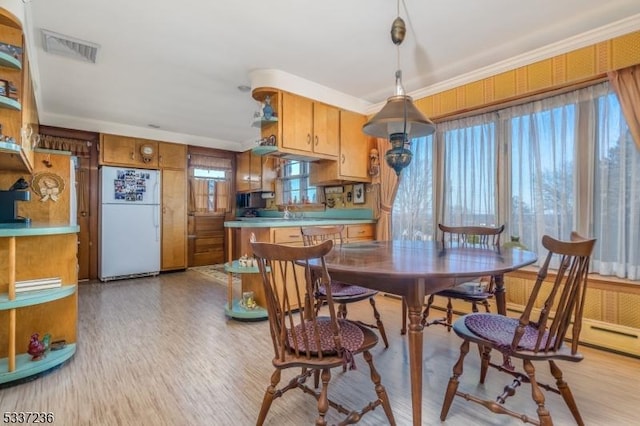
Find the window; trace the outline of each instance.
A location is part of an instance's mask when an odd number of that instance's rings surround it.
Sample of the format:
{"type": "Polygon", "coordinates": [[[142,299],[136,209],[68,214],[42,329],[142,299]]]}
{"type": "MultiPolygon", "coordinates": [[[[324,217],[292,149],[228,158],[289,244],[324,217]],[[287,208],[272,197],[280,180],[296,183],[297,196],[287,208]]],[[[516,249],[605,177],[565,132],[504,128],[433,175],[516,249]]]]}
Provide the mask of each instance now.
{"type": "Polygon", "coordinates": [[[205,169],[193,168],[193,178],[195,205],[195,212],[206,212],[227,211],[227,206],[228,194],[227,185],[226,170],[221,170],[205,169]]]}
{"type": "Polygon", "coordinates": [[[471,225],[495,225],[497,220],[497,202],[495,189],[497,185],[496,128],[495,115],[484,115],[444,124],[439,131],[444,144],[443,215],[443,223],[456,226],[471,225]]]}
{"type": "Polygon", "coordinates": [[[282,166],[283,204],[296,204],[308,202],[317,203],[316,187],[309,185],[309,163],[304,161],[296,161],[288,160],[282,166]]]}
{"type": "Polygon", "coordinates": [[[546,252],[540,245],[544,233],[566,240],[572,230],[597,238],[591,268],[592,272],[636,280],[640,279],[640,187],[640,153],[632,139],[617,98],[609,89],[607,82],[564,94],[470,118],[439,123],[433,143],[433,156],[420,156],[417,140],[413,140],[414,160],[403,174],[394,206],[393,226],[395,238],[415,237],[426,228],[435,234],[433,217],[450,224],[506,224],[506,235],[519,236],[521,243],[541,255],[546,252]],[[442,172],[432,176],[414,174],[416,169],[434,169],[442,163],[442,172]],[[412,188],[443,188],[423,195],[412,188]],[[425,201],[415,202],[418,198],[427,197],[430,212],[424,212],[425,201]],[[407,224],[407,217],[412,218],[412,224],[407,224]]]}
{"type": "Polygon", "coordinates": [[[232,163],[229,158],[212,156],[190,152],[189,157],[189,200],[188,209],[189,213],[226,213],[230,208],[229,195],[230,181],[229,176],[232,171],[232,163]]]}
{"type": "MultiPolygon", "coordinates": [[[[510,234],[520,236],[520,241],[526,246],[533,249],[537,248],[540,243],[542,235],[547,234],[561,238],[568,238],[571,231],[577,229],[574,219],[574,211],[576,204],[576,194],[574,186],[576,158],[576,105],[563,96],[506,111],[507,125],[510,131],[508,144],[511,154],[510,170],[511,176],[510,234]]],[[[538,252],[544,252],[540,245],[538,252]]]]}
{"type": "Polygon", "coordinates": [[[392,213],[392,235],[394,239],[431,239],[434,224],[433,215],[433,136],[413,139],[411,146],[413,157],[409,166],[402,171],[401,179],[392,213]]]}

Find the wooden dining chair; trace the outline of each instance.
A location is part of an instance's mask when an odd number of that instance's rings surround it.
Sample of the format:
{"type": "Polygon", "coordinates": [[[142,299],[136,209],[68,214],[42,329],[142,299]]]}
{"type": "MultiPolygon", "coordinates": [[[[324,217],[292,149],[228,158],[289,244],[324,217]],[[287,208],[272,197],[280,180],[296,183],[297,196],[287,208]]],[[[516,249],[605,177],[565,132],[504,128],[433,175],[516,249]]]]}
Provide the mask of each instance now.
{"type": "MultiPolygon", "coordinates": [[[[438,324],[446,326],[448,331],[451,330],[453,319],[453,307],[452,300],[460,300],[471,303],[471,312],[478,312],[478,305],[482,305],[486,312],[490,312],[489,300],[493,297],[495,284],[492,276],[486,276],[477,278],[448,289],[429,295],[422,316],[422,326],[428,326],[438,324]],[[446,314],[445,318],[439,318],[428,321],[428,317],[436,295],[447,299],[446,314]]],[[[444,247],[455,245],[470,246],[495,250],[499,250],[501,233],[505,230],[503,225],[497,227],[483,226],[450,226],[439,224],[439,228],[442,233],[441,241],[444,247]]],[[[407,308],[403,302],[403,320],[401,334],[406,334],[407,308]]]]}
{"type": "Polygon", "coordinates": [[[590,257],[595,241],[572,233],[570,241],[561,241],[545,235],[541,241],[548,253],[538,275],[527,304],[519,319],[491,313],[472,313],[459,318],[453,325],[454,332],[463,339],[458,360],[453,368],[453,374],[448,383],[441,411],[441,421],[445,420],[455,396],[482,405],[494,413],[508,415],[526,422],[548,426],[553,424],[550,413],[544,405],[545,399],[540,389],[560,393],[578,425],[584,424],[571,391],[555,360],[578,362],[584,358],[578,352],[578,342],[581,329],[590,257]],[[480,384],[484,383],[488,369],[492,367],[513,377],[511,384],[507,385],[495,400],[485,400],[477,396],[459,391],[459,381],[463,371],[463,361],[469,350],[470,342],[476,343],[481,351],[480,384]],[[524,383],[531,385],[531,395],[537,407],[538,422],[523,413],[515,412],[505,407],[506,400],[516,394],[516,389],[524,383]],[[555,379],[555,386],[537,382],[533,362],[548,361],[551,374],[555,379]],[[501,352],[505,361],[501,364],[491,363],[490,356],[493,349],[501,352]],[[553,272],[550,281],[546,280],[551,259],[559,259],[559,269],[553,272]],[[524,372],[517,371],[510,362],[511,358],[522,359],[524,372]],[[571,341],[567,348],[564,341],[570,329],[571,341]]]}
{"type": "MultiPolygon", "coordinates": [[[[330,406],[346,416],[340,425],[356,423],[367,413],[381,405],[390,425],[396,425],[387,393],[375,368],[370,350],[378,343],[378,337],[373,331],[353,321],[338,317],[331,291],[330,278],[323,258],[333,247],[333,241],[326,241],[322,244],[305,247],[289,246],[256,242],[251,243],[253,252],[258,261],[258,266],[264,289],[271,337],[275,354],[272,360],[275,370],[271,376],[271,382],[266,390],[256,424],[262,425],[274,400],[282,396],[288,391],[297,388],[317,399],[318,415],[315,425],[326,425],[325,416],[330,406]],[[328,388],[332,368],[341,367],[343,372],[355,369],[355,356],[361,353],[369,367],[372,384],[377,398],[363,406],[361,410],[348,410],[342,403],[328,398],[328,388]],[[318,279],[326,288],[326,300],[329,316],[317,316],[315,307],[308,305],[313,302],[305,296],[313,291],[318,279]],[[290,368],[301,368],[301,372],[284,385],[278,388],[282,371],[290,368]],[[316,371],[320,372],[322,387],[319,393],[304,383],[316,371]],[[292,299],[303,309],[290,309],[292,299]],[[313,270],[309,264],[310,259],[317,262],[313,270]],[[282,286],[281,282],[295,284],[282,286]]],[[[361,395],[361,389],[357,389],[353,394],[346,395],[348,400],[353,400],[355,395],[361,395]]]]}
{"type": "MultiPolygon", "coordinates": [[[[333,299],[338,305],[338,317],[347,319],[347,304],[358,302],[364,300],[368,300],[372,308],[374,318],[377,324],[366,323],[358,320],[361,325],[378,329],[384,343],[385,349],[389,346],[383,322],[375,303],[375,297],[378,292],[367,288],[339,281],[331,280],[331,288],[333,299]]],[[[301,227],[301,232],[304,244],[307,246],[318,244],[327,240],[332,240],[335,246],[340,247],[343,241],[343,237],[344,225],[326,227],[318,226],[301,227]]],[[[315,288],[313,294],[316,300],[316,306],[318,310],[326,299],[326,289],[322,284],[315,288]]]]}

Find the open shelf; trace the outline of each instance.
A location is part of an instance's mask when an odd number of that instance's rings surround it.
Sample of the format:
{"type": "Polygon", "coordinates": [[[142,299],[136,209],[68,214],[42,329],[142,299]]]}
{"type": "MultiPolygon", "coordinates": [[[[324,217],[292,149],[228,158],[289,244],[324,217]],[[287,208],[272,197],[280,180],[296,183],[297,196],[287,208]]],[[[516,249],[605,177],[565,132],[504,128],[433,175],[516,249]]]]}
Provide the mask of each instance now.
{"type": "Polygon", "coordinates": [[[23,172],[31,173],[31,168],[23,150],[20,145],[2,141],[0,144],[0,170],[13,170],[23,172]]]}
{"type": "MultiPolygon", "coordinates": [[[[245,308],[239,299],[230,300],[224,305],[225,315],[233,319],[249,321],[255,321],[267,319],[267,310],[259,306],[252,309],[245,308]]],[[[224,264],[225,272],[229,273],[244,274],[255,274],[259,273],[259,267],[248,267],[240,266],[238,260],[234,260],[230,263],[228,262],[224,264]]],[[[229,298],[231,298],[232,292],[231,287],[229,290],[229,298]]],[[[229,285],[234,285],[230,283],[229,285]]]]}
{"type": "Polygon", "coordinates": [[[261,156],[267,155],[278,151],[278,147],[276,146],[256,146],[251,149],[252,153],[256,155],[261,156]]]}
{"type": "Polygon", "coordinates": [[[0,108],[10,109],[11,110],[20,111],[21,109],[21,104],[17,101],[13,99],[6,96],[0,96],[0,108]]]}
{"type": "Polygon", "coordinates": [[[16,294],[16,298],[13,300],[9,300],[7,293],[0,294],[0,311],[19,308],[36,305],[60,299],[71,295],[75,293],[78,285],[64,285],[60,287],[51,289],[37,290],[29,291],[16,294]]]}
{"type": "Polygon", "coordinates": [[[12,56],[4,52],[0,52],[0,67],[2,67],[16,70],[20,70],[22,69],[22,65],[20,61],[12,56]]]}
{"type": "Polygon", "coordinates": [[[25,353],[16,355],[16,367],[14,372],[8,372],[8,359],[4,358],[0,359],[0,384],[12,382],[38,375],[46,372],[60,365],[72,357],[76,351],[76,343],[68,343],[64,348],[54,351],[49,351],[44,358],[37,361],[31,361],[31,355],[25,353]]]}
{"type": "Polygon", "coordinates": [[[252,309],[248,309],[242,306],[239,300],[234,300],[230,310],[227,302],[224,306],[225,315],[234,319],[249,321],[254,321],[263,320],[268,318],[267,310],[259,306],[252,309]]]}
{"type": "Polygon", "coordinates": [[[277,123],[278,122],[278,118],[277,117],[273,117],[270,119],[266,119],[263,117],[255,119],[252,123],[252,127],[254,127],[261,128],[263,124],[277,123]]]}

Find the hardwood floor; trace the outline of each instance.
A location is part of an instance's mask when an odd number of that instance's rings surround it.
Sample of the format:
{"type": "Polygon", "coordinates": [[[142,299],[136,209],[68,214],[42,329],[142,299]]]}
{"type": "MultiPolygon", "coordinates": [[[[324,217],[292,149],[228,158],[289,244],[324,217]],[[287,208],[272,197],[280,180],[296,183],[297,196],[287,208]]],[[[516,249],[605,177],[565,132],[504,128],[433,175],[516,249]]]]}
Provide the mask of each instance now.
{"type": "MultiPolygon", "coordinates": [[[[247,323],[228,320],[222,312],[226,297],[226,287],[195,271],[186,271],[149,278],[79,285],[79,331],[78,352],[69,363],[47,375],[30,382],[0,390],[0,412],[23,411],[52,412],[58,425],[254,425],[264,391],[272,374],[271,359],[273,355],[266,322],[247,323]]],[[[562,363],[565,378],[572,388],[584,419],[590,425],[630,425],[637,421],[640,386],[640,360],[583,347],[585,360],[579,364],[562,363]]],[[[440,405],[461,340],[443,327],[433,326],[425,330],[423,425],[466,425],[470,424],[509,425],[522,423],[509,417],[497,416],[474,404],[454,401],[446,422],[439,421],[440,405]]],[[[379,343],[372,353],[388,392],[398,425],[411,425],[411,409],[406,338],[400,335],[401,305],[399,300],[378,295],[377,300],[390,341],[389,350],[379,343]]],[[[296,390],[275,401],[265,424],[276,426],[313,424],[316,416],[316,405],[312,398],[296,390]]],[[[346,377],[339,371],[334,372],[329,394],[347,405],[369,399],[372,391],[365,362],[359,356],[357,370],[348,372],[346,377]]],[[[498,395],[506,383],[504,376],[490,370],[486,386],[478,386],[478,350],[472,350],[467,357],[460,386],[481,394],[498,395]]],[[[546,392],[547,404],[557,425],[574,425],[573,419],[559,396],[546,392]]],[[[510,403],[526,408],[526,413],[535,417],[528,390],[524,385],[510,403]]],[[[370,315],[369,303],[350,305],[350,317],[368,319],[370,315]]],[[[385,425],[385,418],[380,408],[364,417],[363,425],[385,425]]],[[[328,420],[336,422],[335,412],[329,411],[328,420]]],[[[540,374],[546,378],[551,376],[545,371],[540,374]]]]}

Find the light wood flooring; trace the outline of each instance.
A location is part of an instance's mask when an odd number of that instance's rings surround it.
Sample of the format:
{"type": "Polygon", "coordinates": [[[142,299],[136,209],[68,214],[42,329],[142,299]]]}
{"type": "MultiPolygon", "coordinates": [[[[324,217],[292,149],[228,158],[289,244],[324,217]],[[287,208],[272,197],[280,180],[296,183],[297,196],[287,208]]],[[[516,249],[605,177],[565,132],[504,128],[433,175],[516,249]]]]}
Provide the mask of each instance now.
{"type": "MultiPolygon", "coordinates": [[[[78,352],[68,364],[37,380],[0,390],[0,411],[52,411],[57,425],[253,425],[272,371],[271,360],[273,355],[266,322],[245,323],[227,319],[222,312],[226,297],[226,287],[195,271],[186,271],[149,278],[101,283],[81,284],[79,290],[79,327],[78,352]]],[[[585,360],[579,364],[562,363],[566,379],[571,386],[586,423],[590,425],[636,425],[640,400],[640,360],[583,347],[585,360]]],[[[460,339],[439,325],[425,329],[423,425],[509,425],[522,423],[509,417],[493,415],[477,405],[455,400],[445,424],[439,421],[440,407],[446,384],[457,356],[460,339]]],[[[372,352],[390,397],[398,425],[411,425],[410,382],[406,338],[400,335],[401,305],[399,300],[378,295],[377,301],[390,339],[390,347],[385,350],[381,342],[372,352]]],[[[273,426],[314,424],[316,405],[312,398],[294,389],[274,403],[265,423],[273,426]]],[[[333,373],[330,395],[349,406],[373,399],[366,363],[358,356],[358,369],[344,374],[339,369],[333,373]]],[[[461,387],[482,394],[497,396],[507,382],[496,371],[490,371],[486,386],[477,385],[477,350],[471,350],[467,359],[461,387]]],[[[575,423],[558,395],[544,393],[556,425],[570,425],[575,423]]],[[[528,388],[524,387],[512,401],[519,409],[528,405],[527,414],[535,417],[535,410],[530,403],[528,388]]],[[[367,302],[351,305],[350,317],[369,319],[371,311],[367,302]]],[[[383,425],[387,422],[381,409],[377,409],[360,423],[367,425],[383,425]]],[[[336,422],[335,412],[330,411],[328,421],[336,422]]]]}

